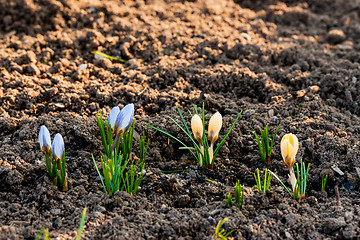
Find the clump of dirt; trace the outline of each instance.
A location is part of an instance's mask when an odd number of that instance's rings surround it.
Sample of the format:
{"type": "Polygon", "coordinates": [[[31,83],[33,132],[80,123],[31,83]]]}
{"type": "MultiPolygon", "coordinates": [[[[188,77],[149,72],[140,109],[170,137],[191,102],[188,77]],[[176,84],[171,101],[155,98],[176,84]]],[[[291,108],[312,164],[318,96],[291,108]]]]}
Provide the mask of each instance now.
{"type": "Polygon", "coordinates": [[[33,239],[44,226],[50,231],[50,238],[75,239],[83,208],[88,208],[83,239],[210,239],[219,220],[229,218],[224,227],[234,239],[275,238],[360,239],[359,161],[360,129],[360,83],[359,6],[357,0],[313,1],[250,1],[246,0],[180,1],[127,1],[14,0],[0,2],[0,226],[0,239],[33,239]],[[102,147],[95,116],[100,110],[106,115],[115,104],[121,107],[131,102],[135,104],[136,133],[145,132],[150,144],[146,165],[147,172],[137,197],[120,191],[110,198],[104,193],[91,158],[91,153],[99,160],[102,147]],[[186,113],[193,105],[205,103],[207,121],[216,110],[222,114],[224,123],[220,135],[221,139],[242,109],[242,114],[217,157],[214,170],[210,171],[200,168],[190,154],[166,136],[143,125],[147,123],[169,132],[188,143],[185,136],[170,120],[169,116],[180,122],[175,106],[179,107],[189,123],[191,117],[186,113]],[[275,179],[266,195],[255,191],[253,174],[256,169],[268,168],[275,172],[286,182],[287,171],[280,154],[279,143],[282,136],[287,133],[297,134],[300,144],[297,159],[311,164],[306,199],[300,203],[292,199],[275,179]],[[69,192],[59,192],[48,178],[37,140],[40,125],[46,125],[52,133],[60,132],[65,139],[69,192]],[[271,165],[261,162],[253,131],[259,131],[268,125],[271,135],[281,123],[273,152],[271,165]],[[243,211],[225,205],[224,195],[232,191],[237,180],[246,185],[246,193],[243,211]],[[94,58],[93,50],[126,60],[126,64],[115,60],[94,58]],[[325,175],[329,175],[325,193],[321,191],[321,180],[325,175]],[[337,204],[334,186],[339,187],[341,206],[337,204]],[[342,171],[343,176],[333,170],[335,166],[342,171]]]}

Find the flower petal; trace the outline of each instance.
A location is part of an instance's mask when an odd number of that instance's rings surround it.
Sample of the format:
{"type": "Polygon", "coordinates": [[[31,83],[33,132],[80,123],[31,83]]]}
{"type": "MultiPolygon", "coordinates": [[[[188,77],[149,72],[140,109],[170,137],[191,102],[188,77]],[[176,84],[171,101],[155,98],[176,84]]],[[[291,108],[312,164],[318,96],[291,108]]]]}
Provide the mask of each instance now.
{"type": "Polygon", "coordinates": [[[121,134],[128,130],[133,121],[134,115],[134,103],[133,105],[132,103],[127,105],[123,108],[122,108],[116,119],[115,124],[115,130],[116,132],[121,134]]]}
{"type": "Polygon", "coordinates": [[[53,140],[52,147],[53,156],[54,156],[56,160],[59,160],[63,158],[65,148],[64,147],[64,143],[63,138],[60,133],[57,133],[54,138],[53,140]]]}
{"type": "Polygon", "coordinates": [[[115,125],[115,122],[118,115],[120,111],[120,109],[117,105],[116,107],[113,107],[110,112],[108,116],[108,125],[111,124],[111,128],[114,129],[115,125]]]}
{"type": "Polygon", "coordinates": [[[210,118],[209,122],[208,133],[208,135],[210,142],[214,142],[217,140],[219,132],[222,126],[222,117],[220,113],[218,112],[217,112],[210,118]]]}
{"type": "Polygon", "coordinates": [[[199,141],[200,140],[202,139],[203,133],[203,124],[201,119],[199,115],[198,116],[197,114],[193,116],[191,120],[191,128],[194,135],[194,138],[199,141]]]}
{"type": "Polygon", "coordinates": [[[51,139],[50,134],[46,126],[42,125],[40,128],[38,139],[40,144],[40,147],[43,152],[48,152],[51,148],[51,139]]]}

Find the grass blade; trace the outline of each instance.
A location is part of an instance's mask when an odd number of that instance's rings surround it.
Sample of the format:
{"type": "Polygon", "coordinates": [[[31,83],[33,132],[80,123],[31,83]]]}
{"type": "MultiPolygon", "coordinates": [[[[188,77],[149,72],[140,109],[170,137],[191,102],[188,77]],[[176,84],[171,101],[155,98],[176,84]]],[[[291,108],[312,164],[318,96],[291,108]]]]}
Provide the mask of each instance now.
{"type": "Polygon", "coordinates": [[[83,228],[85,224],[85,221],[87,209],[86,208],[83,210],[82,217],[80,222],[80,226],[79,226],[76,240],[80,240],[81,238],[81,236],[83,232],[83,228]]]}

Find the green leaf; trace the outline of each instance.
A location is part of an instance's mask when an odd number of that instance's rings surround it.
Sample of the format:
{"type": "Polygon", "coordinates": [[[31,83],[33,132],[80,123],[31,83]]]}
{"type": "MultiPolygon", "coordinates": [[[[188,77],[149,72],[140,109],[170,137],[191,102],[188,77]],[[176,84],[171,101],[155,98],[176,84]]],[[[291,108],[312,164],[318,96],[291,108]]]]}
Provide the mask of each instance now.
{"type": "Polygon", "coordinates": [[[79,226],[76,240],[80,240],[83,232],[83,230],[85,223],[87,209],[86,208],[83,210],[82,217],[80,222],[80,226],[79,226]]]}

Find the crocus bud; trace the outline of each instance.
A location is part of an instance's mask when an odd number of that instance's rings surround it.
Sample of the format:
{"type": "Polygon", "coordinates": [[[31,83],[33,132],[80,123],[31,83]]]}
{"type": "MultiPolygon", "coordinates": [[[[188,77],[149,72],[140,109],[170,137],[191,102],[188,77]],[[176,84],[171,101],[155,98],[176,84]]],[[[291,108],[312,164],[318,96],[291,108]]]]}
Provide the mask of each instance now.
{"type": "Polygon", "coordinates": [[[45,152],[43,153],[48,153],[51,149],[51,139],[50,134],[47,128],[43,125],[40,128],[38,139],[40,144],[41,151],[45,152]]]}
{"type": "Polygon", "coordinates": [[[220,113],[218,112],[216,112],[210,119],[209,123],[208,134],[209,139],[211,143],[213,143],[218,139],[218,135],[220,130],[222,126],[222,117],[220,113]]]}
{"type": "Polygon", "coordinates": [[[115,123],[115,127],[114,131],[118,134],[122,134],[129,129],[133,121],[134,115],[134,104],[131,103],[122,108],[120,112],[117,116],[115,123]]]}
{"type": "Polygon", "coordinates": [[[292,187],[293,192],[295,192],[296,185],[297,183],[297,179],[295,175],[291,170],[289,176],[289,181],[292,187]]]}
{"type": "Polygon", "coordinates": [[[298,145],[298,140],[296,136],[293,134],[287,134],[282,138],[281,143],[281,153],[284,161],[286,165],[290,168],[294,165],[295,161],[295,157],[297,153],[299,144],[298,145]]]}
{"type": "Polygon", "coordinates": [[[117,105],[116,107],[113,107],[110,112],[108,118],[108,126],[110,123],[113,132],[114,132],[115,124],[116,119],[120,111],[120,109],[117,105]]]}
{"type": "Polygon", "coordinates": [[[65,152],[63,137],[62,138],[61,134],[57,133],[54,138],[53,140],[52,147],[53,157],[58,161],[62,159],[64,155],[64,150],[65,152]]]}
{"type": "Polygon", "coordinates": [[[203,124],[201,119],[199,115],[198,116],[197,114],[193,116],[191,120],[191,128],[194,135],[194,137],[197,141],[201,141],[201,140],[203,136],[203,124]]]}

